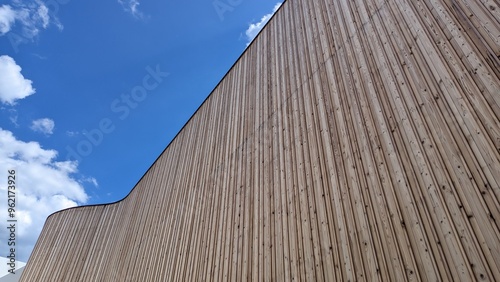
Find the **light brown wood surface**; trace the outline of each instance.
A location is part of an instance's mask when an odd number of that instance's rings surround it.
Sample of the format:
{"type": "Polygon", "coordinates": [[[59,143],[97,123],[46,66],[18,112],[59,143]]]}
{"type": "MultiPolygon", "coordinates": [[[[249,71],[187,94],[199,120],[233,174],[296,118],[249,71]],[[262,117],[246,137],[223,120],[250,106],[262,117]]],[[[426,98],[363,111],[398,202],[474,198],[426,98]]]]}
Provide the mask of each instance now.
{"type": "Polygon", "coordinates": [[[500,9],[498,0],[433,0],[288,0],[230,70],[199,109],[124,200],[109,205],[78,207],[53,214],[48,218],[20,281],[271,281],[314,280],[323,281],[500,281],[500,9]]]}

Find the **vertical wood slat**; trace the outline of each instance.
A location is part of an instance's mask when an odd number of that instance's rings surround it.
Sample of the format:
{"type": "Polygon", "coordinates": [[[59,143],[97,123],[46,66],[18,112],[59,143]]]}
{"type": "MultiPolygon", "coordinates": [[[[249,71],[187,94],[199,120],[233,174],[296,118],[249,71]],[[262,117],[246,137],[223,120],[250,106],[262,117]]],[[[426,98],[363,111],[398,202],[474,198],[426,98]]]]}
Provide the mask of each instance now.
{"type": "Polygon", "coordinates": [[[84,281],[255,280],[358,280],[381,281],[436,280],[500,280],[500,74],[499,70],[500,8],[497,1],[432,0],[402,1],[374,0],[287,0],[207,99],[125,199],[113,204],[73,208],[53,214],[48,218],[20,281],[84,281]]]}

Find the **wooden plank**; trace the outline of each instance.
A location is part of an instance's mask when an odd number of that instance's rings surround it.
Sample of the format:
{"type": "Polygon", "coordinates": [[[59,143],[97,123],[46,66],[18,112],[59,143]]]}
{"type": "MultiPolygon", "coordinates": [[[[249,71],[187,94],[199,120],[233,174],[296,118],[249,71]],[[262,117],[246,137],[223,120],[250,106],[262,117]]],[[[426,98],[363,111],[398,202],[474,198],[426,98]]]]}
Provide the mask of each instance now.
{"type": "Polygon", "coordinates": [[[500,86],[499,57],[500,10],[497,1],[431,0],[402,1],[368,0],[288,0],[239,59],[127,197],[118,203],[69,209],[50,215],[20,281],[163,281],[178,280],[229,281],[314,280],[343,281],[500,280],[500,86]]]}

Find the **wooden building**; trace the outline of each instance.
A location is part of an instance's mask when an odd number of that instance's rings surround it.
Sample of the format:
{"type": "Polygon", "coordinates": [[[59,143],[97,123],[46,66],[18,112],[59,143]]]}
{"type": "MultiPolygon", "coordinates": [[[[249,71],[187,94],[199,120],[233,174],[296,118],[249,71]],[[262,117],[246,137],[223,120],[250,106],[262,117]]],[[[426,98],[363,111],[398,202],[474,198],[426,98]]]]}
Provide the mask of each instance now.
{"type": "Polygon", "coordinates": [[[20,281],[243,281],[300,281],[500,281],[500,5],[494,0],[287,0],[126,198],[116,203],[74,208],[55,213],[48,218],[20,281]]]}

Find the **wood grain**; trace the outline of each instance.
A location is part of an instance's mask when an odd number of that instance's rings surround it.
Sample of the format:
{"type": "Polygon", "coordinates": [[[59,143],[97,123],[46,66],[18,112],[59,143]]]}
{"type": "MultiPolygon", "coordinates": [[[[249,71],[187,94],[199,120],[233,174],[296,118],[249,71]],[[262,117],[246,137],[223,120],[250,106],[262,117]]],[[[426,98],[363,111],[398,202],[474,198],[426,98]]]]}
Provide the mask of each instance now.
{"type": "Polygon", "coordinates": [[[287,0],[126,198],[116,203],[74,208],[55,213],[48,218],[20,281],[241,281],[300,280],[355,281],[500,281],[500,9],[498,1],[434,0],[287,0]]]}

